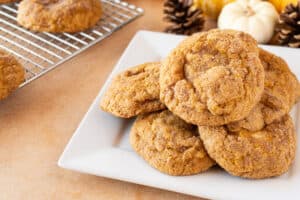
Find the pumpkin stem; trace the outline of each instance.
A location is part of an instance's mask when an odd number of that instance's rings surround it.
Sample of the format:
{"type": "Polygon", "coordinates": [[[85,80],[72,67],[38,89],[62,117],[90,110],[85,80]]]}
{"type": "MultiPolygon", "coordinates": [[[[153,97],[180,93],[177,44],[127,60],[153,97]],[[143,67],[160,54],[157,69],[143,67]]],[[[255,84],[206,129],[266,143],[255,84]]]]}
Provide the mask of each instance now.
{"type": "Polygon", "coordinates": [[[248,5],[246,7],[245,13],[248,17],[251,16],[255,15],[255,11],[248,5]]]}

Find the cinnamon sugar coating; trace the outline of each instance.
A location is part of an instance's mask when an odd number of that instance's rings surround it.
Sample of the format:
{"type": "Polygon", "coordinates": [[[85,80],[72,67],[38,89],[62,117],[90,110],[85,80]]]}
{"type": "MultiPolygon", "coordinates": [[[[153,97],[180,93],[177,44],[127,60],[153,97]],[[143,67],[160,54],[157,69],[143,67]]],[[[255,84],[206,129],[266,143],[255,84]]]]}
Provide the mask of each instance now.
{"type": "Polygon", "coordinates": [[[24,27],[33,31],[44,32],[60,33],[65,32],[70,32],[70,33],[83,31],[92,27],[98,22],[102,14],[101,2],[98,0],[23,0],[19,5],[17,18],[17,22],[24,27]]]}
{"type": "Polygon", "coordinates": [[[160,98],[173,113],[190,123],[198,125],[221,125],[245,118],[259,101],[262,95],[264,84],[264,72],[263,67],[259,59],[259,51],[256,41],[249,35],[241,32],[230,30],[212,30],[210,31],[196,34],[186,39],[174,49],[162,64],[160,79],[160,98]]]}
{"type": "Polygon", "coordinates": [[[199,126],[199,130],[200,136],[209,155],[223,168],[232,175],[255,179],[266,178],[280,175],[288,171],[295,157],[296,145],[296,133],[291,117],[287,115],[280,120],[267,125],[261,130],[252,132],[245,129],[237,132],[232,132],[225,126],[207,127],[209,126],[199,126]]]}
{"type": "Polygon", "coordinates": [[[138,115],[164,109],[165,107],[159,99],[159,77],[160,63],[146,63],[131,68],[121,73],[115,77],[110,85],[101,101],[100,106],[103,110],[112,114],[119,117],[128,118],[138,115]]]}
{"type": "Polygon", "coordinates": [[[130,142],[133,149],[153,167],[164,173],[171,175],[190,175],[199,173],[205,171],[215,164],[215,163],[208,155],[198,134],[197,129],[195,126],[188,124],[167,110],[139,116],[132,127],[130,135],[130,142]]]}
{"type": "Polygon", "coordinates": [[[24,69],[14,56],[5,51],[1,50],[0,51],[0,100],[5,98],[10,94],[16,89],[17,89],[20,84],[24,81],[25,77],[25,73],[24,69]]]}
{"type": "Polygon", "coordinates": [[[227,127],[233,131],[237,131],[243,128],[253,131],[259,130],[267,124],[269,124],[285,115],[289,113],[293,106],[296,102],[299,95],[300,90],[299,86],[299,82],[294,74],[290,70],[287,64],[284,60],[277,56],[273,54],[262,49],[260,49],[260,59],[264,67],[265,73],[264,93],[260,102],[247,117],[243,120],[229,124],[227,127]]]}

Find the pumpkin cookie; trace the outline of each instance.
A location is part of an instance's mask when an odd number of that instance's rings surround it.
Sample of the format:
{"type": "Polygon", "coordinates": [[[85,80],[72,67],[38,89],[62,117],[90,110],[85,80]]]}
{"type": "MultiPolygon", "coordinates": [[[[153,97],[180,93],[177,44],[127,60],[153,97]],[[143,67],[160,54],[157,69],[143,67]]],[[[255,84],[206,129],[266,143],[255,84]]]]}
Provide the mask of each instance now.
{"type": "Polygon", "coordinates": [[[102,14],[101,3],[99,0],[63,0],[65,1],[57,0],[23,0],[19,6],[17,18],[18,23],[26,28],[34,31],[43,32],[51,32],[55,33],[68,32],[76,32],[83,31],[92,27],[98,22],[102,14]]]}
{"type": "Polygon", "coordinates": [[[10,3],[20,1],[18,0],[0,0],[0,4],[5,3],[10,3]]]}
{"type": "Polygon", "coordinates": [[[298,85],[296,91],[296,99],[295,103],[298,103],[300,100],[300,82],[298,82],[298,85]]]}
{"type": "Polygon", "coordinates": [[[164,109],[166,107],[159,101],[159,77],[160,63],[146,63],[141,65],[131,68],[118,75],[112,82],[110,86],[106,92],[102,100],[100,105],[103,110],[112,114],[119,117],[128,118],[141,114],[155,111],[164,109]]]}
{"type": "Polygon", "coordinates": [[[203,146],[203,144],[199,137],[196,127],[185,122],[178,117],[174,115],[168,110],[139,116],[132,127],[130,135],[130,142],[134,150],[142,157],[153,167],[164,173],[171,175],[191,175],[205,171],[214,165],[214,161],[208,156],[206,151],[203,146]]]}
{"type": "Polygon", "coordinates": [[[286,114],[280,121],[274,122],[255,132],[251,132],[244,129],[238,132],[232,132],[227,129],[226,126],[213,127],[203,126],[199,126],[199,130],[200,136],[209,155],[223,168],[232,175],[255,179],[279,176],[287,171],[295,158],[296,144],[296,135],[292,119],[286,114]]]}
{"type": "Polygon", "coordinates": [[[0,100],[5,98],[19,86],[24,80],[25,73],[23,68],[20,63],[16,60],[16,58],[7,52],[0,50],[0,100]]]}
{"type": "Polygon", "coordinates": [[[296,101],[298,97],[299,89],[299,83],[296,77],[290,70],[286,62],[282,59],[273,54],[261,49],[260,52],[260,59],[264,67],[265,71],[265,86],[264,93],[260,102],[250,114],[250,115],[243,120],[229,124],[228,128],[233,131],[237,131],[243,128],[253,131],[260,130],[265,124],[269,124],[285,115],[289,113],[296,101]]]}
{"type": "Polygon", "coordinates": [[[160,98],[173,113],[190,123],[200,125],[222,125],[227,123],[245,118],[259,101],[263,93],[264,81],[264,72],[263,67],[259,59],[259,51],[256,41],[249,35],[241,32],[230,30],[212,30],[212,31],[196,34],[186,39],[176,48],[169,55],[162,65],[160,79],[160,98]]]}

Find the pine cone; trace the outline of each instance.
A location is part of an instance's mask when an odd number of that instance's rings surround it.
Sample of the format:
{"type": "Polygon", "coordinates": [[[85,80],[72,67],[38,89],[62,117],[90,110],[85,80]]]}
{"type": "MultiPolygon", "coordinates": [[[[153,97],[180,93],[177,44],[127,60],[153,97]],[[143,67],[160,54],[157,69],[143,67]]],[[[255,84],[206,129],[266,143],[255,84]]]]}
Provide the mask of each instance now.
{"type": "Polygon", "coordinates": [[[280,16],[279,23],[277,26],[276,30],[278,35],[278,44],[296,48],[300,48],[300,2],[298,2],[297,5],[290,4],[286,6],[285,10],[283,12],[280,16]]]}
{"type": "Polygon", "coordinates": [[[193,7],[193,0],[166,0],[164,4],[164,15],[165,13],[164,21],[166,21],[171,24],[165,29],[165,32],[170,33],[179,34],[190,35],[196,32],[198,32],[202,30],[204,26],[204,16],[202,11],[193,7]]]}

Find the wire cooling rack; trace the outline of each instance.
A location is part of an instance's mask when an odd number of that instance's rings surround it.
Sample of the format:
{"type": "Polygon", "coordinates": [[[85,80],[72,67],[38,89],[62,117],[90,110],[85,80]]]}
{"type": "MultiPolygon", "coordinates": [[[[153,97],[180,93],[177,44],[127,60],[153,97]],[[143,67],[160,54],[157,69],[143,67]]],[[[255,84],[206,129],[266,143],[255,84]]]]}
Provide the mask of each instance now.
{"type": "Polygon", "coordinates": [[[102,18],[93,29],[88,30],[84,32],[80,32],[73,34],[64,33],[62,34],[41,33],[31,32],[23,28],[17,24],[16,19],[18,3],[6,4],[0,6],[0,48],[1,48],[15,55],[26,69],[26,80],[20,87],[25,85],[46,73],[60,64],[73,57],[87,48],[102,40],[126,24],[143,14],[143,9],[119,0],[101,0],[102,4],[103,14],[102,18]]]}

